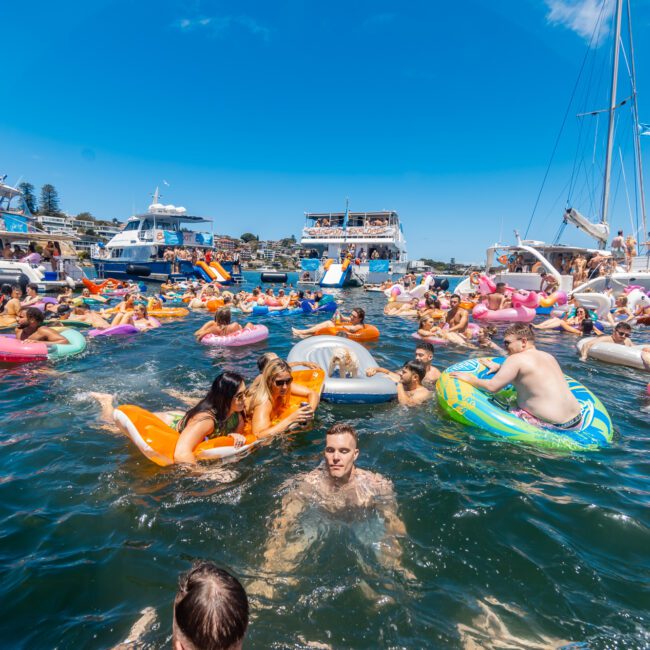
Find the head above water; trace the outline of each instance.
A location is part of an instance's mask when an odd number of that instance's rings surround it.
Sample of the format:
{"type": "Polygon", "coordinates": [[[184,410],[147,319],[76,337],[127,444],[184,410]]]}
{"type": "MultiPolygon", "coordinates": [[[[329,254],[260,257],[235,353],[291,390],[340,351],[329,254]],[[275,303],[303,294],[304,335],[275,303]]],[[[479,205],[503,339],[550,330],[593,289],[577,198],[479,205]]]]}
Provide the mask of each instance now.
{"type": "Polygon", "coordinates": [[[200,562],[180,578],[178,590],[174,602],[173,629],[173,637],[172,641],[174,650],[239,650],[242,646],[248,625],[249,613],[249,606],[246,592],[237,579],[226,571],[209,562],[200,562]]]}
{"type": "Polygon", "coordinates": [[[432,362],[434,355],[434,346],[430,343],[425,341],[421,341],[416,344],[415,353],[415,359],[426,366],[432,362]]]}
{"type": "Polygon", "coordinates": [[[355,307],[351,312],[351,318],[358,320],[359,323],[364,323],[365,317],[365,312],[362,308],[358,307],[355,307]]]}
{"type": "Polygon", "coordinates": [[[214,320],[218,325],[225,326],[231,324],[231,310],[228,308],[221,308],[216,311],[215,315],[214,320]]]}
{"type": "Polygon", "coordinates": [[[330,428],[326,434],[325,447],[324,453],[328,471],[331,478],[340,482],[347,482],[352,474],[355,462],[359,455],[358,442],[358,436],[356,430],[350,425],[346,423],[337,423],[330,428]]]}
{"type": "Polygon", "coordinates": [[[518,353],[530,348],[534,347],[535,339],[534,330],[529,324],[523,323],[514,323],[505,330],[503,342],[508,354],[518,353]]]}
{"type": "Polygon", "coordinates": [[[22,308],[18,314],[18,327],[22,329],[31,325],[35,325],[40,328],[44,321],[44,313],[40,310],[34,307],[28,307],[26,308],[22,308]]]}

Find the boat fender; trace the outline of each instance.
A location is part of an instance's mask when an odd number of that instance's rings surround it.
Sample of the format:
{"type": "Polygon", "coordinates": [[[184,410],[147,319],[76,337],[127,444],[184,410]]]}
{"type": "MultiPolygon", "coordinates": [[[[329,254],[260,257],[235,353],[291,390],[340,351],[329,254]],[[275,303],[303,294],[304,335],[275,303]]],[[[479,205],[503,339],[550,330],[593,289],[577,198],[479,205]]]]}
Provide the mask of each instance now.
{"type": "Polygon", "coordinates": [[[133,264],[128,264],[126,267],[126,274],[147,277],[151,274],[151,269],[145,265],[133,264]]]}
{"type": "Polygon", "coordinates": [[[288,279],[287,273],[261,273],[261,282],[266,283],[286,283],[288,279]]]}

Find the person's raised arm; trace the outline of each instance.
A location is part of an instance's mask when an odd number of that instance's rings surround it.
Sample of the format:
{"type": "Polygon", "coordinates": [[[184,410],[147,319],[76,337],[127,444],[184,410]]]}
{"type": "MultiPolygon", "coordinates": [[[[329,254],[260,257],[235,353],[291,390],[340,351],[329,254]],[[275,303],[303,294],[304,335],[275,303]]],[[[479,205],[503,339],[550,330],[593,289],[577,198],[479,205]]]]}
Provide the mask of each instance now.
{"type": "Polygon", "coordinates": [[[275,424],[272,424],[271,419],[272,405],[268,400],[255,407],[252,418],[252,433],[259,438],[263,438],[278,434],[284,433],[293,425],[309,421],[313,416],[313,410],[308,406],[302,407],[293,412],[275,424]]]}

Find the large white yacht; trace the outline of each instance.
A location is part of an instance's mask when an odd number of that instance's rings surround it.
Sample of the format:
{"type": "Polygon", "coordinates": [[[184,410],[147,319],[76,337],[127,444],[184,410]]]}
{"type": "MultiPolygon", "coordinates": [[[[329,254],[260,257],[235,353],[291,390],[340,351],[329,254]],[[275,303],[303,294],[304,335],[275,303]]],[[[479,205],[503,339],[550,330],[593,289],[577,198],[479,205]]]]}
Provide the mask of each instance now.
{"type": "MultiPolygon", "coordinates": [[[[102,248],[97,248],[94,252],[92,258],[98,277],[130,278],[161,282],[165,281],[170,277],[177,279],[200,277],[208,281],[215,279],[205,273],[201,268],[194,266],[190,260],[179,260],[176,265],[168,260],[164,259],[164,252],[167,248],[202,249],[212,249],[214,245],[214,237],[212,232],[212,219],[189,215],[184,207],[160,203],[161,196],[157,187],[153,197],[153,203],[148,206],[147,212],[130,217],[122,231],[117,234],[102,248]],[[183,224],[194,226],[201,224],[210,224],[210,232],[201,232],[185,228],[183,224]]],[[[233,262],[222,262],[223,266],[213,261],[212,266],[217,280],[224,283],[238,280],[238,274],[233,274],[233,262]]]]}
{"type": "Polygon", "coordinates": [[[41,292],[54,292],[65,286],[77,287],[82,285],[83,272],[78,263],[78,256],[73,244],[76,238],[70,234],[48,233],[36,228],[36,220],[31,213],[20,190],[5,183],[4,178],[0,178],[0,283],[21,284],[31,283],[36,284],[41,292]],[[49,242],[57,242],[62,254],[57,257],[55,267],[48,261],[43,261],[37,250],[45,246],[49,242]],[[14,251],[18,249],[23,253],[19,258],[7,258],[4,254],[5,250],[14,251]],[[33,252],[29,250],[32,244],[33,252]]]}
{"type": "Polygon", "coordinates": [[[308,252],[308,257],[301,261],[301,281],[315,283],[325,287],[359,286],[367,282],[378,283],[390,278],[392,273],[406,273],[408,260],[405,238],[398,213],[394,211],[350,212],[347,208],[345,212],[331,213],[305,213],[306,222],[302,232],[301,244],[308,252]]]}

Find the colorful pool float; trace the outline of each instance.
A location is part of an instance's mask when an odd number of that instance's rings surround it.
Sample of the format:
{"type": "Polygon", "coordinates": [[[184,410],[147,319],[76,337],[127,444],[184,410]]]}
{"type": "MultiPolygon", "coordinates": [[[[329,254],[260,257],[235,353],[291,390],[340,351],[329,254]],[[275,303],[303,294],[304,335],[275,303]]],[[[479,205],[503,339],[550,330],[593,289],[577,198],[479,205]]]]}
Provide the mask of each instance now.
{"type": "MultiPolygon", "coordinates": [[[[571,391],[580,404],[582,415],[582,422],[578,429],[566,430],[538,427],[526,422],[509,411],[507,406],[515,403],[516,391],[510,386],[494,395],[478,389],[451,376],[451,372],[467,372],[484,379],[489,376],[487,367],[478,359],[470,359],[453,365],[445,370],[437,382],[437,395],[439,404],[448,416],[466,426],[473,426],[508,440],[528,443],[547,448],[570,450],[593,450],[607,445],[612,441],[613,427],[610,416],[601,401],[582,384],[565,375],[571,391]]],[[[504,358],[495,358],[490,360],[500,364],[504,358]]]]}
{"type": "Polygon", "coordinates": [[[345,332],[348,339],[359,342],[368,342],[377,340],[380,336],[380,332],[374,325],[364,324],[362,328],[355,332],[348,332],[344,325],[337,325],[318,329],[314,334],[315,336],[324,335],[331,335],[336,336],[341,332],[345,332]]]}
{"type": "Polygon", "coordinates": [[[11,363],[25,363],[49,360],[57,360],[78,354],[84,351],[86,347],[86,340],[81,333],[73,329],[62,329],[58,332],[69,342],[65,344],[48,345],[42,342],[23,342],[11,336],[0,336],[0,362],[11,363]]]}
{"type": "Polygon", "coordinates": [[[260,324],[248,329],[243,329],[231,335],[225,336],[218,336],[211,334],[203,337],[200,342],[205,345],[227,347],[236,347],[248,345],[260,342],[265,340],[269,337],[269,332],[266,326],[260,324]]]}
{"type": "MultiPolygon", "coordinates": [[[[176,430],[170,427],[154,414],[134,405],[123,405],[114,410],[114,418],[121,431],[128,436],[148,459],[161,466],[167,466],[174,463],[173,457],[179,434],[176,430]]],[[[234,448],[234,439],[230,436],[221,436],[202,442],[195,448],[194,453],[199,460],[217,460],[242,455],[258,443],[258,439],[250,431],[248,423],[243,432],[246,437],[246,443],[240,448],[234,448]]],[[[325,376],[323,370],[301,370],[291,372],[295,383],[316,391],[321,390],[325,376]]],[[[299,408],[304,397],[291,395],[287,406],[272,423],[278,422],[299,408]]]]}

